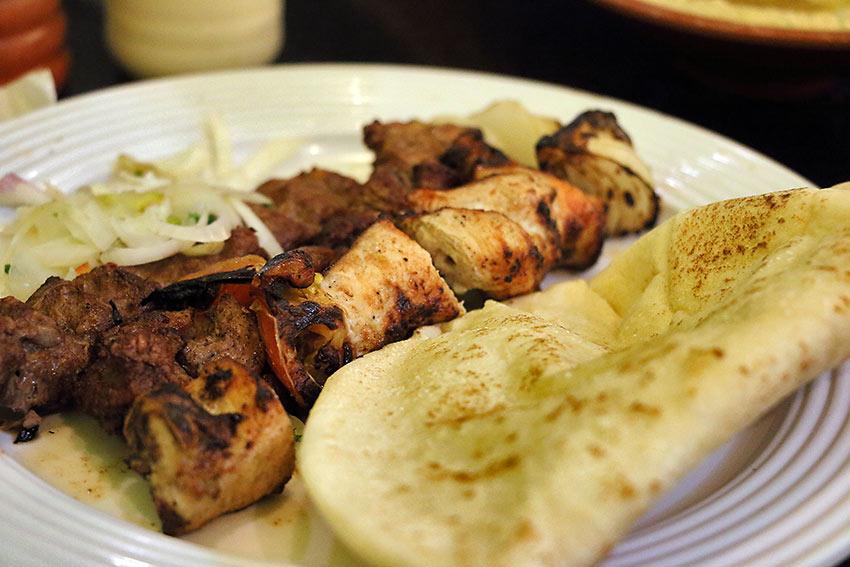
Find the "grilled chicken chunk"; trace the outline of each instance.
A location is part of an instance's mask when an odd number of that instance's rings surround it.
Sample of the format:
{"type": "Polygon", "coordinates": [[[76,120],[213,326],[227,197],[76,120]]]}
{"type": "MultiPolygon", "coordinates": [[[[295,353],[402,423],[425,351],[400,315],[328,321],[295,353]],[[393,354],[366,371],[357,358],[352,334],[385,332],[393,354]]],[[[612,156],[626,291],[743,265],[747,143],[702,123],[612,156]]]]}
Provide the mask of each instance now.
{"type": "Polygon", "coordinates": [[[490,298],[503,299],[535,291],[545,275],[544,259],[531,237],[521,226],[501,212],[454,208],[443,208],[433,212],[406,215],[396,219],[396,224],[430,254],[435,266],[457,295],[461,295],[473,290],[479,290],[490,298]]]}
{"type": "Polygon", "coordinates": [[[616,121],[616,117],[611,113],[599,111],[588,111],[580,115],[571,123],[558,130],[555,134],[541,138],[537,145],[537,157],[541,169],[573,184],[589,194],[600,198],[604,202],[607,214],[606,233],[611,236],[644,230],[654,225],[659,211],[659,199],[653,188],[653,182],[649,169],[637,155],[629,137],[616,121]]]}
{"type": "Polygon", "coordinates": [[[309,256],[300,250],[285,253],[271,260],[257,275],[252,284],[258,297],[254,305],[272,369],[303,412],[307,412],[318,396],[327,377],[344,364],[384,345],[404,338],[419,326],[451,320],[462,312],[462,306],[434,267],[427,252],[385,218],[370,226],[323,276],[316,274],[309,256]]]}
{"type": "Polygon", "coordinates": [[[435,268],[427,251],[393,225],[391,221],[384,219],[373,224],[328,271],[319,286],[344,312],[349,341],[355,358],[406,337],[418,327],[450,320],[461,314],[462,308],[454,294],[435,268]]]}
{"type": "Polygon", "coordinates": [[[164,534],[178,535],[194,530],[222,514],[243,508],[269,494],[280,491],[291,476],[294,466],[294,441],[291,421],[271,387],[230,359],[221,359],[204,367],[200,376],[181,388],[175,384],[168,384],[136,399],[125,420],[123,431],[131,453],[128,461],[133,469],[147,478],[164,534]]]}
{"type": "MultiPolygon", "coordinates": [[[[454,189],[441,191],[422,189],[414,191],[408,196],[413,212],[428,212],[447,207],[495,211],[503,214],[515,222],[526,231],[543,257],[544,271],[559,266],[582,270],[595,262],[600,252],[604,237],[604,214],[600,200],[583,193],[571,185],[552,176],[523,166],[505,166],[507,167],[478,169],[474,182],[454,189]]],[[[469,238],[478,238],[473,233],[469,238]]]]}

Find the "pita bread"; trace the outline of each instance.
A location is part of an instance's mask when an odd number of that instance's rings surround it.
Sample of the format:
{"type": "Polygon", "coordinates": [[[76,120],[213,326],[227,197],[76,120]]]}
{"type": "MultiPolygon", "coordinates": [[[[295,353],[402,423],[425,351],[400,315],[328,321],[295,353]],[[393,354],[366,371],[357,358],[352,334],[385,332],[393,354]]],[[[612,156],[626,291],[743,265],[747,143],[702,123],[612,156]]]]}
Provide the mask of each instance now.
{"type": "Polygon", "coordinates": [[[702,459],[798,387],[848,357],[850,347],[850,190],[796,190],[724,202],[679,214],[639,240],[582,291],[595,299],[576,303],[562,324],[519,309],[546,305],[545,296],[510,307],[492,302],[450,324],[441,336],[400,342],[349,364],[331,377],[309,417],[297,461],[310,495],[339,537],[358,553],[376,565],[445,566],[587,566],[596,563],[656,499],[702,459]],[[565,327],[590,319],[601,298],[615,312],[614,325],[565,327]]]}

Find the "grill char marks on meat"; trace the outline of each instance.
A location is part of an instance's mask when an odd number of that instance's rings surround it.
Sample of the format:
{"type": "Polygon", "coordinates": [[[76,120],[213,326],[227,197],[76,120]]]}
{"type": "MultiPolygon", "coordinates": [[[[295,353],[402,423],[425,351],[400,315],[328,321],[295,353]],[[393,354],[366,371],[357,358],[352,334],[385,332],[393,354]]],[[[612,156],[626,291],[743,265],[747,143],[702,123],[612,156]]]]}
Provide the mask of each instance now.
{"type": "Polygon", "coordinates": [[[200,369],[205,365],[222,357],[227,356],[243,366],[250,372],[259,374],[264,370],[266,363],[265,351],[260,337],[255,314],[241,305],[231,295],[225,295],[208,310],[195,312],[192,325],[192,335],[180,352],[179,360],[190,375],[197,376],[200,369]]]}
{"type": "Polygon", "coordinates": [[[122,321],[133,317],[139,313],[142,299],[159,287],[157,284],[112,264],[108,264],[96,268],[69,281],[54,277],[49,278],[27,301],[27,305],[52,318],[60,327],[78,335],[92,345],[98,336],[122,321]]]}
{"type": "MultiPolygon", "coordinates": [[[[474,179],[479,168],[489,168],[516,165],[512,160],[499,150],[487,144],[484,140],[482,132],[476,129],[469,129],[458,136],[440,157],[440,162],[453,170],[458,181],[455,186],[468,183],[474,179]]],[[[421,187],[429,186],[421,183],[421,187]]]]}
{"type": "Polygon", "coordinates": [[[239,226],[233,229],[229,238],[225,241],[223,249],[219,253],[203,256],[188,256],[184,254],[180,254],[151,263],[123,268],[126,270],[163,285],[167,285],[181,279],[186,276],[199,271],[211,264],[228,259],[251,255],[255,255],[268,258],[267,252],[260,246],[254,231],[246,227],[239,226]]]}
{"type": "Polygon", "coordinates": [[[88,360],[88,346],[84,341],[60,328],[52,319],[13,297],[0,298],[0,423],[5,427],[16,427],[31,409],[53,411],[65,405],[78,372],[83,369],[88,360]]]}
{"type": "MultiPolygon", "coordinates": [[[[604,210],[599,200],[582,192],[568,183],[542,172],[521,166],[508,166],[491,168],[478,168],[475,181],[457,188],[440,191],[421,189],[410,192],[411,210],[419,213],[434,212],[446,207],[453,208],[485,210],[500,212],[515,222],[528,233],[544,260],[541,270],[547,271],[554,267],[563,266],[581,270],[596,261],[604,239],[604,210]]],[[[474,242],[481,234],[470,233],[467,238],[474,242]]]]}
{"type": "Polygon", "coordinates": [[[193,530],[224,513],[242,508],[273,492],[280,492],[292,474],[294,466],[294,437],[290,420],[271,388],[239,364],[226,358],[203,367],[199,376],[181,388],[168,384],[137,398],[128,414],[123,431],[131,453],[128,461],[133,469],[148,478],[153,499],[165,533],[175,535],[193,530]]]}
{"type": "Polygon", "coordinates": [[[186,343],[184,337],[192,324],[192,314],[190,310],[174,312],[147,312],[106,332],[94,349],[92,362],[75,383],[74,397],[80,409],[97,420],[109,432],[119,432],[128,408],[136,397],[166,383],[185,384],[191,377],[177,361],[177,356],[186,343]]]}

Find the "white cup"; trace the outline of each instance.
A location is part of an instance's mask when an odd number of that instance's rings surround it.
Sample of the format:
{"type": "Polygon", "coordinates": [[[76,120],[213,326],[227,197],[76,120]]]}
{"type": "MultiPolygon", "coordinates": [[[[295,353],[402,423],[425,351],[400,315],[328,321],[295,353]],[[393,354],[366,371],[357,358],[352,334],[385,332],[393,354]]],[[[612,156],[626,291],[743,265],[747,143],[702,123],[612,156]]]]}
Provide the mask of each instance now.
{"type": "Polygon", "coordinates": [[[106,14],[105,32],[107,44],[116,60],[130,73],[140,77],[148,77],[196,71],[261,65],[273,61],[281,50],[284,40],[284,18],[285,0],[105,0],[106,14]]]}

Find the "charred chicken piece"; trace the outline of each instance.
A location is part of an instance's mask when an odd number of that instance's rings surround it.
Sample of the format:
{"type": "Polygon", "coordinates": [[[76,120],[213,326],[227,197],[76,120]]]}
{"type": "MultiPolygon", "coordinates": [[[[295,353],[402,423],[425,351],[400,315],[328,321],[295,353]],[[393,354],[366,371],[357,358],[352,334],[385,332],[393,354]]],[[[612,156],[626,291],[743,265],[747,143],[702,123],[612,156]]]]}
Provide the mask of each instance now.
{"type": "Polygon", "coordinates": [[[107,432],[118,432],[128,409],[136,397],[166,383],[185,384],[191,377],[177,361],[177,357],[185,343],[184,337],[192,323],[192,314],[190,310],[175,312],[147,312],[106,332],[95,348],[91,363],[74,383],[74,397],[80,409],[97,420],[107,432]]]}
{"type": "MultiPolygon", "coordinates": [[[[585,194],[571,185],[543,172],[521,166],[508,166],[496,168],[478,168],[474,182],[450,190],[438,191],[422,189],[414,191],[408,196],[413,212],[429,212],[448,207],[500,212],[515,222],[526,231],[543,257],[543,271],[559,266],[575,269],[583,269],[593,264],[599,255],[604,238],[604,213],[600,200],[585,194]]],[[[475,246],[470,240],[468,246],[475,246]]]]}
{"type": "Polygon", "coordinates": [[[546,273],[543,257],[526,231],[518,224],[500,212],[455,208],[443,208],[430,213],[423,213],[401,216],[395,221],[398,226],[429,253],[435,266],[457,295],[461,295],[473,290],[479,290],[490,298],[503,299],[531,292],[537,289],[546,273]]]}
{"type": "Polygon", "coordinates": [[[261,247],[253,230],[246,227],[238,226],[232,230],[230,237],[225,241],[221,252],[202,256],[190,256],[183,254],[178,254],[165,259],[145,264],[122,268],[163,285],[168,285],[203,269],[211,264],[229,259],[252,255],[268,258],[267,252],[261,247]]]}
{"type": "Polygon", "coordinates": [[[26,300],[28,305],[53,319],[61,327],[81,337],[91,345],[99,335],[125,320],[133,317],[139,313],[142,300],[160,286],[155,283],[113,264],[107,264],[96,268],[69,281],[54,277],[50,278],[26,300]]]}
{"type": "Polygon", "coordinates": [[[85,341],[61,328],[53,319],[12,297],[0,298],[0,427],[17,427],[32,409],[48,411],[58,409],[66,404],[77,375],[87,365],[89,347],[85,341]]]}
{"type": "Polygon", "coordinates": [[[332,301],[342,308],[354,357],[358,357],[392,342],[405,338],[418,327],[450,320],[461,314],[463,309],[454,294],[435,268],[427,251],[387,220],[382,218],[360,236],[348,252],[331,267],[321,280],[320,287],[332,301]]]}
{"type": "Polygon", "coordinates": [[[552,135],[543,137],[537,144],[537,157],[541,169],[571,183],[587,193],[598,197],[604,202],[607,213],[606,233],[611,236],[644,230],[655,224],[659,210],[659,199],[654,190],[651,174],[648,168],[637,155],[629,137],[619,125],[613,113],[595,110],[582,113],[572,122],[552,135]]]}
{"type": "Polygon", "coordinates": [[[294,470],[294,440],[291,422],[273,390],[245,368],[229,359],[222,359],[204,367],[200,375],[182,388],[175,384],[167,384],[136,398],[124,422],[123,432],[130,450],[129,464],[148,479],[153,499],[165,534],[178,535],[195,530],[220,515],[243,508],[272,493],[281,491],[294,470]]]}

